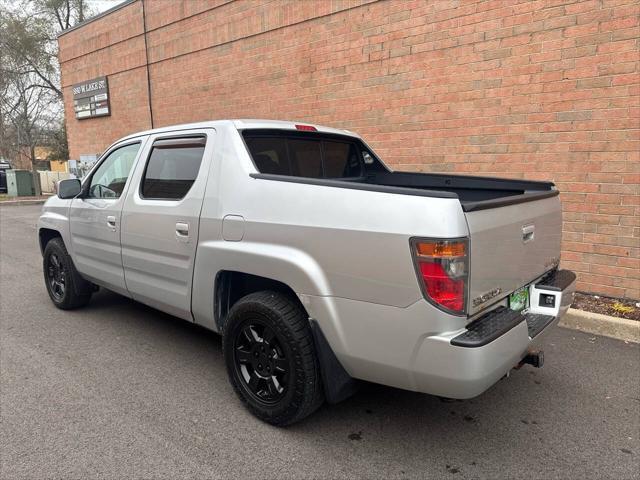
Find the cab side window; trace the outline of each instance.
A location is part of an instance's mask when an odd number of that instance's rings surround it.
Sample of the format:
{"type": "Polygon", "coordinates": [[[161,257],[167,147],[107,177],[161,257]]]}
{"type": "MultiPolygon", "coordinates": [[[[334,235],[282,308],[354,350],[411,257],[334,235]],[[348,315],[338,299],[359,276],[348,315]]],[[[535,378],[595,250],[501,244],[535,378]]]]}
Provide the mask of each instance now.
{"type": "Polygon", "coordinates": [[[188,137],[156,140],[153,145],[143,177],[141,188],[141,196],[148,199],[171,200],[179,200],[185,197],[197,177],[203,157],[206,141],[205,135],[195,137],[188,137]]]}
{"type": "Polygon", "coordinates": [[[110,153],[106,159],[101,163],[92,175],[88,192],[88,198],[106,198],[115,199],[119,198],[123,191],[138,152],[140,148],[140,143],[134,143],[116,149],[110,153]]]}

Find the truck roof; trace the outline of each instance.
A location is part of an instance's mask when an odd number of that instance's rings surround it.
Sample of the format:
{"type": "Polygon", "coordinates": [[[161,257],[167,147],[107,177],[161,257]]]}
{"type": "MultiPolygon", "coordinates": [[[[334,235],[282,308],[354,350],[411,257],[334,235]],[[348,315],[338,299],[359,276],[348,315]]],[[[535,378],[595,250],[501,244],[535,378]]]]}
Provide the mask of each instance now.
{"type": "Polygon", "coordinates": [[[205,128],[213,128],[223,126],[232,126],[238,130],[255,129],[269,129],[292,130],[297,130],[296,125],[310,126],[315,128],[318,132],[327,133],[339,134],[359,137],[356,133],[343,129],[339,129],[301,121],[290,121],[259,119],[226,119],[173,125],[134,133],[123,138],[123,139],[134,138],[139,136],[181,130],[205,128]]]}

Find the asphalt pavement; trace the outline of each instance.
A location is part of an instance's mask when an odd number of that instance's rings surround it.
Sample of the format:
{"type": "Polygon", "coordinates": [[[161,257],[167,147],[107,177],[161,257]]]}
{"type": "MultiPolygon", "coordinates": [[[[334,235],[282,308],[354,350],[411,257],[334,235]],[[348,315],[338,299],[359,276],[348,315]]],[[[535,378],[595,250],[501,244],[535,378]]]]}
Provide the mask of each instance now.
{"type": "Polygon", "coordinates": [[[101,290],[86,308],[70,312],[58,311],[49,300],[43,282],[35,225],[41,206],[0,206],[0,479],[39,478],[407,478],[640,479],[640,349],[637,345],[557,327],[546,339],[544,368],[522,367],[474,400],[455,401],[374,385],[365,385],[357,395],[336,406],[325,406],[307,420],[282,430],[260,422],[242,408],[226,378],[219,336],[109,292],[101,290]]]}

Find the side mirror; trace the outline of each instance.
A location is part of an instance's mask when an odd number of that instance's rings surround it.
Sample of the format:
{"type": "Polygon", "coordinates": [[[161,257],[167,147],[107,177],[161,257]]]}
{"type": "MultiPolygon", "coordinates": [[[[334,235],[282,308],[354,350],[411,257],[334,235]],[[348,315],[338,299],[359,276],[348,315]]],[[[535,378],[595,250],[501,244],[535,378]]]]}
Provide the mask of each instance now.
{"type": "Polygon", "coordinates": [[[65,179],[58,182],[56,188],[57,192],[57,196],[61,199],[70,199],[75,197],[81,193],[81,183],[79,179],[65,179]]]}

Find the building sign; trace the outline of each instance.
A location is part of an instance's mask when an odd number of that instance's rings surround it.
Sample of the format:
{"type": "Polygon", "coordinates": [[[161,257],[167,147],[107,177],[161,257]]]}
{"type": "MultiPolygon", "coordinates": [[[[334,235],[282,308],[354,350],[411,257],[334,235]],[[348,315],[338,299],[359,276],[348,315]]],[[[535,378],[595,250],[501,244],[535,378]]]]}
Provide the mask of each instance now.
{"type": "Polygon", "coordinates": [[[83,119],[110,115],[108,84],[107,77],[104,76],[77,84],[73,86],[74,111],[77,119],[83,119]]]}

